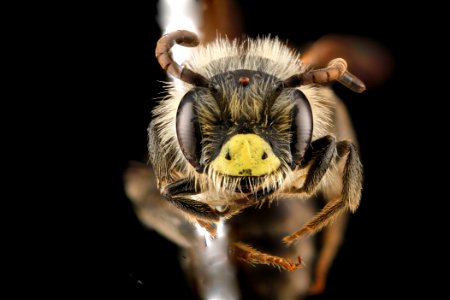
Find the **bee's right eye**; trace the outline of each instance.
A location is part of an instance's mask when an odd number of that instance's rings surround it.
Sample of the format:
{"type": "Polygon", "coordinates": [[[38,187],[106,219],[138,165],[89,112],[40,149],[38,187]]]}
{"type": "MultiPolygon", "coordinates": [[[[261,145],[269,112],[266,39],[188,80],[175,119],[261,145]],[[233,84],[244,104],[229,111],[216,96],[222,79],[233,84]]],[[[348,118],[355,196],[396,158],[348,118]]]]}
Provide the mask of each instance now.
{"type": "Polygon", "coordinates": [[[185,157],[193,167],[197,169],[197,171],[202,171],[202,167],[200,162],[201,154],[201,134],[195,107],[196,92],[197,93],[196,89],[193,89],[184,96],[181,101],[178,108],[176,120],[176,129],[178,142],[185,157]]]}

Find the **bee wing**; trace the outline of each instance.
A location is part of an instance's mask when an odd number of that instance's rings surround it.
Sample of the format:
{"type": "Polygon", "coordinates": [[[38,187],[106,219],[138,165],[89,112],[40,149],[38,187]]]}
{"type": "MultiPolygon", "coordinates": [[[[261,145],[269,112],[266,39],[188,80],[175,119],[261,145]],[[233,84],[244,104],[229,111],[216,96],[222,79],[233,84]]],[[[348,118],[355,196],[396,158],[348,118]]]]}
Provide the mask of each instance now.
{"type": "Polygon", "coordinates": [[[236,299],[238,294],[237,284],[233,268],[228,259],[228,243],[226,238],[213,240],[208,248],[205,244],[205,238],[198,234],[195,226],[187,220],[184,214],[162,197],[156,183],[156,177],[151,167],[139,162],[132,162],[126,171],[124,177],[126,194],[132,202],[139,220],[146,226],[154,230],[183,249],[181,262],[186,274],[197,291],[206,298],[217,293],[221,295],[226,299],[236,299]]]}
{"type": "Polygon", "coordinates": [[[139,162],[131,162],[124,175],[124,182],[126,195],[133,203],[136,214],[141,223],[157,232],[166,238],[179,246],[184,248],[192,246],[192,241],[194,241],[196,236],[195,228],[182,214],[180,210],[176,209],[162,197],[156,183],[156,177],[151,167],[139,162]]]}
{"type": "Polygon", "coordinates": [[[302,51],[301,61],[316,68],[322,68],[327,66],[328,62],[337,57],[344,58],[348,64],[350,72],[363,81],[368,88],[380,86],[387,80],[392,73],[394,62],[392,53],[380,43],[368,38],[350,35],[325,35],[302,51]]]}

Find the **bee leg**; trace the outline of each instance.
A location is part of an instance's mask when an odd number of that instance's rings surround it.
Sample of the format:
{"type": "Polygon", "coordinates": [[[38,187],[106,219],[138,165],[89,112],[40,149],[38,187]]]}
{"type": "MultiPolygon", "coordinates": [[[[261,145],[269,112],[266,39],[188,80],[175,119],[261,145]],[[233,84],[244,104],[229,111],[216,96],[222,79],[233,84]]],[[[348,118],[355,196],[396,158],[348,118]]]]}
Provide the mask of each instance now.
{"type": "Polygon", "coordinates": [[[170,184],[164,187],[161,193],[165,199],[166,199],[175,206],[186,213],[196,218],[209,222],[215,222],[219,221],[221,216],[226,216],[229,210],[219,211],[207,204],[193,199],[188,198],[182,196],[189,196],[197,194],[195,187],[195,184],[193,179],[186,178],[170,184]]]}
{"type": "Polygon", "coordinates": [[[336,142],[334,137],[330,136],[326,136],[313,142],[305,154],[304,160],[302,162],[302,167],[305,167],[312,161],[311,165],[303,185],[297,192],[305,192],[309,194],[313,192],[328,169],[330,164],[332,160],[335,155],[336,149],[336,142]]]}
{"type": "Polygon", "coordinates": [[[351,212],[355,212],[359,206],[360,202],[363,179],[363,170],[362,165],[360,161],[358,152],[355,145],[348,141],[342,141],[337,144],[337,151],[340,160],[343,156],[347,155],[347,158],[343,174],[343,180],[342,199],[351,212]]]}
{"type": "Polygon", "coordinates": [[[277,188],[268,188],[270,189],[259,190],[252,194],[246,195],[245,197],[233,199],[232,203],[238,206],[242,209],[255,205],[262,206],[267,200],[270,201],[270,196],[275,193],[279,189],[277,188]]]}
{"type": "Polygon", "coordinates": [[[360,201],[362,185],[362,166],[355,146],[350,141],[342,141],[337,143],[336,148],[339,159],[345,155],[347,156],[343,172],[342,182],[343,186],[341,194],[339,197],[327,203],[319,213],[298,231],[282,239],[284,243],[290,244],[300,237],[312,234],[320,230],[332,222],[339,214],[343,212],[345,208],[349,208],[353,213],[357,208],[360,201]]]}
{"type": "Polygon", "coordinates": [[[314,267],[313,278],[309,291],[312,294],[319,294],[323,292],[325,288],[327,279],[328,272],[340,246],[343,240],[344,231],[347,223],[347,213],[336,218],[334,222],[325,228],[323,233],[322,240],[322,245],[319,253],[314,267]]]}
{"type": "Polygon", "coordinates": [[[250,246],[239,242],[234,242],[230,248],[230,253],[238,260],[251,264],[263,264],[273,266],[284,269],[290,271],[296,270],[302,265],[302,261],[300,257],[298,257],[298,262],[294,263],[288,259],[268,254],[261,252],[250,246]]]}

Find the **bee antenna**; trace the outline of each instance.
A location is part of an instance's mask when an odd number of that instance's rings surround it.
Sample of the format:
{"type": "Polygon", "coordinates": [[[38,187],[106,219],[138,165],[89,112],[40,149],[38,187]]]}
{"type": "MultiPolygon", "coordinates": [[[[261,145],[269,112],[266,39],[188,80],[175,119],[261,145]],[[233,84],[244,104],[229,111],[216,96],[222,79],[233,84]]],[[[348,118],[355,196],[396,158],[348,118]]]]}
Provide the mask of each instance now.
{"type": "Polygon", "coordinates": [[[198,36],[192,32],[184,30],[179,30],[167,34],[163,36],[158,40],[155,51],[155,55],[160,65],[166,72],[183,81],[199,87],[208,87],[209,81],[201,75],[185,67],[180,66],[179,64],[175,62],[172,56],[171,48],[176,44],[188,47],[196,47],[199,43],[198,36]]]}
{"type": "Polygon", "coordinates": [[[306,85],[315,83],[320,84],[331,82],[336,80],[351,90],[359,93],[363,92],[366,88],[363,82],[354,75],[350,73],[347,69],[347,63],[344,59],[340,58],[335,59],[331,60],[326,68],[311,70],[304,73],[294,75],[290,77],[284,81],[286,87],[294,87],[302,85],[306,85]]]}

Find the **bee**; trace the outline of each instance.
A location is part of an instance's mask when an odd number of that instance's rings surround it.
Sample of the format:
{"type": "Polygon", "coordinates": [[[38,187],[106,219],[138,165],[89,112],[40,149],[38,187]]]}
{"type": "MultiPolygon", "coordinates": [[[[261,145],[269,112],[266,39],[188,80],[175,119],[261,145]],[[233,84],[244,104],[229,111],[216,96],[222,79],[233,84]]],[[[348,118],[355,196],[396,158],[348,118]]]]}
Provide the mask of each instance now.
{"type": "MultiPolygon", "coordinates": [[[[209,233],[213,238],[219,235],[219,227],[223,222],[240,226],[242,212],[251,207],[262,207],[266,202],[270,206],[264,214],[270,214],[272,201],[291,203],[285,206],[288,210],[295,207],[296,199],[313,199],[320,195],[325,199],[326,205],[316,213],[305,205],[305,215],[310,219],[281,239],[285,246],[293,246],[298,239],[313,235],[336,220],[345,211],[355,212],[360,204],[363,176],[363,169],[345,109],[340,100],[326,84],[337,81],[355,92],[364,92],[365,84],[347,70],[347,62],[341,58],[332,59],[326,68],[314,69],[302,63],[299,54],[275,38],[248,39],[241,43],[220,38],[206,45],[200,45],[197,35],[184,29],[161,36],[155,50],[156,58],[163,69],[177,80],[167,85],[167,94],[153,110],[153,117],[149,127],[149,161],[156,178],[156,186],[144,188],[129,186],[127,192],[130,198],[138,199],[137,190],[158,190],[158,208],[154,205],[151,220],[145,221],[182,247],[189,248],[194,244],[193,224],[209,233]],[[181,67],[173,58],[170,50],[174,44],[194,48],[191,58],[181,67]]],[[[268,253],[243,241],[231,240],[224,254],[250,264],[264,264],[290,271],[300,268],[303,262],[299,255],[296,263],[288,258],[268,253]]],[[[266,226],[264,219],[260,219],[261,227],[266,226]]]]}

